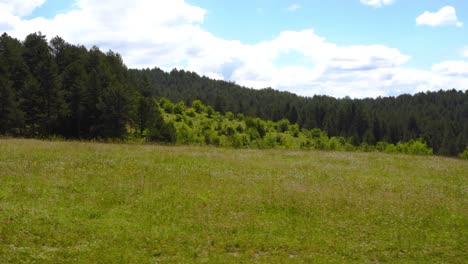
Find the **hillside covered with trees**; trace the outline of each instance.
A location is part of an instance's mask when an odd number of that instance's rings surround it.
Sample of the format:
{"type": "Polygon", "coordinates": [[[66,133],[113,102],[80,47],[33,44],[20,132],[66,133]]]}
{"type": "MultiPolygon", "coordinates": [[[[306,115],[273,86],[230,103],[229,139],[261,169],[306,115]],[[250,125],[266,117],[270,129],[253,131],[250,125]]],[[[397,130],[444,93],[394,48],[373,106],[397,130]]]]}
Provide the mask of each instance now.
{"type": "Polygon", "coordinates": [[[153,141],[174,142],[182,144],[205,144],[241,147],[272,147],[277,146],[322,149],[352,149],[367,148],[384,150],[391,146],[402,148],[418,142],[426,149],[425,142],[437,155],[458,155],[468,146],[468,92],[452,90],[372,99],[338,99],[326,96],[303,97],[271,89],[255,90],[242,87],[230,82],[212,80],[194,73],[176,70],[167,73],[157,68],[140,70],[127,69],[120,55],[111,51],[104,53],[96,47],[88,49],[83,46],[69,44],[59,37],[48,40],[39,32],[27,36],[23,42],[4,34],[0,38],[0,134],[11,136],[34,137],[45,137],[57,135],[67,138],[93,139],[98,138],[142,138],[153,141]]]}
{"type": "Polygon", "coordinates": [[[420,93],[413,95],[402,95],[395,97],[356,99],[345,98],[339,99],[327,96],[302,97],[288,92],[277,91],[270,88],[259,90],[245,88],[231,82],[217,81],[205,77],[201,77],[195,73],[181,70],[174,70],[169,73],[156,68],[141,70],[129,70],[135,85],[141,89],[149,88],[148,93],[155,97],[165,97],[176,102],[182,101],[188,104],[193,100],[198,99],[209,105],[213,106],[216,111],[224,112],[229,111],[259,118],[277,121],[286,118],[291,122],[308,129],[317,128],[327,131],[328,135],[352,138],[354,146],[364,142],[372,145],[379,141],[394,143],[422,137],[432,146],[437,154],[446,155],[454,155],[462,151],[468,144],[468,93],[455,90],[420,93]]]}

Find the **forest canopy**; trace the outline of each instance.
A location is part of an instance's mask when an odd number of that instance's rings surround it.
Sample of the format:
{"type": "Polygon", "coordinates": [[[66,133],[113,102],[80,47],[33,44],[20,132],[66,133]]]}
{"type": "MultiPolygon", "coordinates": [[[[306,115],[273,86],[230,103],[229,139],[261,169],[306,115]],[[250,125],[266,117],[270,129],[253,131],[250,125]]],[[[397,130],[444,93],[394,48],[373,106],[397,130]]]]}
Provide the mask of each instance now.
{"type": "MultiPolygon", "coordinates": [[[[468,145],[468,92],[453,90],[429,92],[394,97],[357,99],[345,98],[339,99],[327,96],[302,97],[291,93],[268,89],[256,90],[242,87],[234,83],[210,79],[191,72],[175,69],[170,72],[165,72],[158,68],[148,69],[127,69],[120,55],[111,51],[103,52],[97,47],[87,48],[83,46],[70,44],[58,36],[49,41],[40,33],[29,34],[22,42],[4,33],[0,38],[0,135],[43,138],[53,135],[75,139],[98,139],[139,137],[152,141],[183,143],[181,139],[184,131],[194,133],[193,141],[216,145],[225,135],[227,140],[242,137],[242,147],[246,141],[258,148],[270,133],[282,133],[297,138],[310,139],[318,134],[328,137],[327,145],[334,138],[340,145],[357,148],[368,146],[378,147],[418,142],[432,149],[436,154],[453,156],[463,152],[468,145]],[[238,122],[236,126],[231,127],[232,122],[238,122]]],[[[281,136],[274,139],[281,141],[281,136]]]]}

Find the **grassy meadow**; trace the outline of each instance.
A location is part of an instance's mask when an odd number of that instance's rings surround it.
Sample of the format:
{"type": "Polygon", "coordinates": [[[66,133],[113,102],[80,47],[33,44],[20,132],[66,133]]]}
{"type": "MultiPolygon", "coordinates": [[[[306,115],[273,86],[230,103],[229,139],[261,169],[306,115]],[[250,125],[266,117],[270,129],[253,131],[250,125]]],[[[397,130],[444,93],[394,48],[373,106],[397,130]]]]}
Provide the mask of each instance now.
{"type": "Polygon", "coordinates": [[[0,263],[256,263],[363,263],[367,262],[416,263],[466,263],[468,256],[468,161],[439,157],[395,155],[371,153],[270,150],[238,150],[225,148],[59,142],[19,139],[0,140],[0,263]]]}

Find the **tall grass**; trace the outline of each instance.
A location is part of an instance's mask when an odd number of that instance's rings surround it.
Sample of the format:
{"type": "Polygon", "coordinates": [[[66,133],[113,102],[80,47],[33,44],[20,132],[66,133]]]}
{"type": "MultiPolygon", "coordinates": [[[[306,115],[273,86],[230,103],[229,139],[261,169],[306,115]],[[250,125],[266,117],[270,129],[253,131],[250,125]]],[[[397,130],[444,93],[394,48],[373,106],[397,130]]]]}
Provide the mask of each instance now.
{"type": "Polygon", "coordinates": [[[404,263],[464,263],[468,257],[468,162],[450,158],[360,153],[270,150],[239,150],[202,147],[180,147],[70,142],[54,142],[0,139],[0,262],[79,263],[232,263],[247,262],[270,263],[339,262],[348,263],[379,262],[404,263]]]}

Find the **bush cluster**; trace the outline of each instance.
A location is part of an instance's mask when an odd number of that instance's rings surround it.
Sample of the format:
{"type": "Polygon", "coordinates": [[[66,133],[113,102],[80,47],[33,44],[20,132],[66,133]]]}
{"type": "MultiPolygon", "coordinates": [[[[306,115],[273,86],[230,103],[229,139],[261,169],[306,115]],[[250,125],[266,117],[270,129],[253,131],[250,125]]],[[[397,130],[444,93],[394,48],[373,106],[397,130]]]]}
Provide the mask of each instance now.
{"type": "Polygon", "coordinates": [[[250,117],[239,114],[235,115],[231,112],[221,114],[209,106],[204,105],[200,100],[193,101],[191,106],[187,106],[183,101],[175,104],[163,97],[156,105],[156,115],[163,118],[158,121],[161,125],[153,125],[140,134],[136,131],[129,133],[131,139],[143,138],[147,141],[167,142],[182,145],[207,145],[238,148],[256,148],[265,149],[269,148],[315,150],[340,151],[357,151],[368,152],[375,151],[389,153],[396,153],[426,155],[432,155],[433,151],[423,139],[412,140],[395,144],[380,141],[373,145],[365,143],[355,146],[353,138],[339,137],[329,137],[326,132],[317,128],[311,129],[301,129],[297,124],[293,124],[285,118],[277,122],[250,117]]]}

